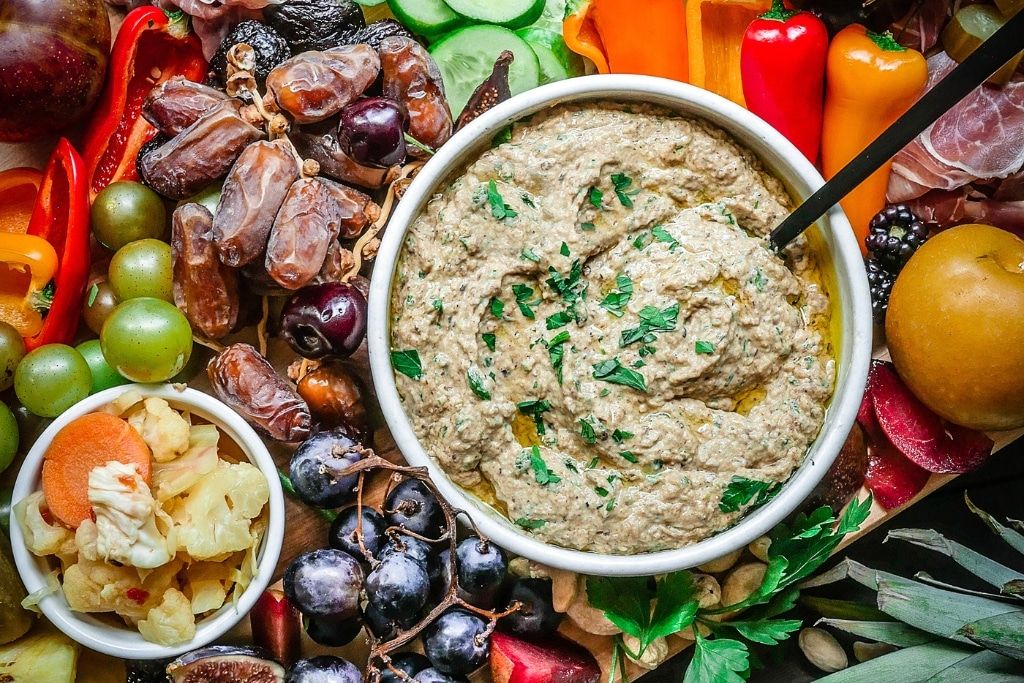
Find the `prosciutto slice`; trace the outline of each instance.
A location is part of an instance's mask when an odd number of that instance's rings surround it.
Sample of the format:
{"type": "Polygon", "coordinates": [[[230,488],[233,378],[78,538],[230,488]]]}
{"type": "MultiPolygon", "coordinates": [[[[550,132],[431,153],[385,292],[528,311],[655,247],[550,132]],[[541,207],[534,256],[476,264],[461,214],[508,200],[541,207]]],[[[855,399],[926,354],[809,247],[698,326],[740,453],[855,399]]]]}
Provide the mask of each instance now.
{"type": "Polygon", "coordinates": [[[942,29],[948,19],[952,15],[953,5],[949,0],[918,0],[912,3],[906,16],[894,23],[891,28],[893,34],[902,46],[927,54],[937,43],[942,29]]]}

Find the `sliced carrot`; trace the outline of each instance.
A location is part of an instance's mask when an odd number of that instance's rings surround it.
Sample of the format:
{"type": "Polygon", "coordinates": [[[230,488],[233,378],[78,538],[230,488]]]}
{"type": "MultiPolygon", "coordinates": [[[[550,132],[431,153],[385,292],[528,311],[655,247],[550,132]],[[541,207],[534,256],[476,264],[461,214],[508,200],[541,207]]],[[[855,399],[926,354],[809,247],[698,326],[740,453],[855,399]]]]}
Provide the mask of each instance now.
{"type": "Polygon", "coordinates": [[[133,465],[147,484],[151,481],[150,450],[136,430],[124,419],[105,413],[91,413],[72,421],[57,433],[46,452],[42,470],[42,489],[49,510],[58,521],[73,529],[93,513],[88,498],[88,480],[91,470],[112,461],[133,465]]]}

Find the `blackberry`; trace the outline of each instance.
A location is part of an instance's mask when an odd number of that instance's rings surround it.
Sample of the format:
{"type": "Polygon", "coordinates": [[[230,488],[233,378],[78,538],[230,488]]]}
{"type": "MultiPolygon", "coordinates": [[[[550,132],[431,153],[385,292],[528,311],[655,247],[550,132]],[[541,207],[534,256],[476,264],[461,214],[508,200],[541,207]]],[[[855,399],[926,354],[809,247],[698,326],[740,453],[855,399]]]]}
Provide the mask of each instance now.
{"type": "Polygon", "coordinates": [[[878,261],[873,258],[869,258],[866,263],[867,276],[869,282],[873,316],[878,325],[884,323],[891,292],[895,279],[895,275],[880,265],[878,261]]]}
{"type": "Polygon", "coordinates": [[[871,220],[868,236],[864,239],[866,248],[881,267],[893,274],[898,273],[917,249],[924,243],[928,236],[927,226],[906,206],[901,204],[886,207],[871,220]]]}

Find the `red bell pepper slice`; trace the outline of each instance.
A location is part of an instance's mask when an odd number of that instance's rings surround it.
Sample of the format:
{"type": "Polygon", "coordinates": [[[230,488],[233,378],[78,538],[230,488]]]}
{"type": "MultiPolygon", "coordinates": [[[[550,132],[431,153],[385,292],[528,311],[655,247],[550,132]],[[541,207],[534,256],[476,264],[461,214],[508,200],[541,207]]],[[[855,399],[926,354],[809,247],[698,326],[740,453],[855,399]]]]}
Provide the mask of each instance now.
{"type": "Polygon", "coordinates": [[[174,18],[154,6],[142,6],[126,15],[113,45],[107,83],[85,134],[83,154],[88,166],[87,174],[90,201],[110,183],[119,180],[138,180],[135,159],[141,147],[158,133],[140,114],[146,95],[157,85],[178,75],[199,82],[206,75],[208,66],[198,37],[188,29],[187,18],[179,12],[174,18]]]}
{"type": "Polygon", "coordinates": [[[24,340],[27,349],[31,350],[50,343],[69,343],[74,339],[81,313],[81,307],[90,267],[90,253],[89,206],[84,161],[66,138],[61,138],[49,160],[42,180],[28,228],[28,234],[44,238],[53,246],[60,260],[54,282],[55,287],[52,302],[39,333],[24,340]]]}
{"type": "Polygon", "coordinates": [[[809,12],[786,9],[782,0],[773,0],[773,8],[753,21],[746,30],[741,46],[741,71],[744,97],[748,109],[768,122],[786,137],[814,164],[817,160],[821,144],[824,101],[824,81],[828,44],[828,32],[822,20],[809,12]]]}

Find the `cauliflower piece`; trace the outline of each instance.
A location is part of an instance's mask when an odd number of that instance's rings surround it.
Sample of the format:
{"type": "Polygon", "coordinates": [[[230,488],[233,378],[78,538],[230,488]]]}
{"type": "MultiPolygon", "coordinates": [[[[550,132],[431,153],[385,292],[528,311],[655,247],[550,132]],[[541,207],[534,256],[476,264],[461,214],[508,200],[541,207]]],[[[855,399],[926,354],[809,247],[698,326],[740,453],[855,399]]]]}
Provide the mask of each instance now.
{"type": "Polygon", "coordinates": [[[219,609],[227,599],[227,590],[226,585],[229,581],[233,570],[231,565],[226,563],[202,562],[196,562],[189,566],[186,576],[186,595],[190,595],[192,613],[198,615],[210,611],[219,609]]]}
{"type": "Polygon", "coordinates": [[[138,629],[143,638],[150,642],[165,646],[171,646],[190,641],[195,636],[196,628],[195,620],[190,603],[184,594],[174,588],[168,588],[164,593],[158,606],[150,610],[146,618],[138,622],[138,629]]]}
{"type": "Polygon", "coordinates": [[[143,397],[140,391],[136,389],[130,389],[119,396],[109,404],[100,408],[100,411],[112,414],[116,416],[121,416],[130,411],[136,404],[143,402],[143,397]]]}
{"type": "Polygon", "coordinates": [[[208,560],[222,554],[247,550],[253,542],[249,523],[259,515],[269,499],[269,487],[265,478],[258,468],[248,463],[231,463],[221,460],[215,469],[190,488],[182,502],[174,508],[173,517],[177,534],[177,547],[197,560],[208,560]]]}
{"type": "Polygon", "coordinates": [[[47,519],[49,515],[48,511],[44,514],[45,500],[43,494],[41,491],[32,494],[15,505],[14,510],[16,519],[21,526],[26,546],[30,552],[39,557],[54,555],[60,552],[67,542],[75,540],[73,534],[67,529],[55,523],[51,524],[47,519]]]}
{"type": "Polygon", "coordinates": [[[146,484],[132,465],[113,461],[91,470],[88,481],[88,498],[93,507],[97,530],[96,550],[100,557],[143,569],[152,569],[168,563],[171,557],[166,540],[157,527],[156,518],[159,507],[146,484]]]}
{"type": "Polygon", "coordinates": [[[63,590],[69,606],[72,611],[92,613],[115,612],[123,616],[143,617],[156,601],[150,593],[144,588],[136,570],[131,567],[118,567],[99,561],[91,561],[82,558],[78,563],[69,567],[64,573],[63,590]]]}
{"type": "Polygon", "coordinates": [[[150,448],[154,460],[159,463],[170,462],[189,449],[190,433],[190,426],[187,420],[164,400],[160,398],[151,397],[145,399],[143,403],[144,409],[129,416],[128,421],[150,448]]]}
{"type": "Polygon", "coordinates": [[[193,425],[190,430],[188,448],[182,456],[165,463],[158,463],[153,466],[153,490],[155,498],[162,503],[187,490],[203,477],[215,469],[219,460],[218,451],[219,431],[216,425],[193,425]]]}
{"type": "Polygon", "coordinates": [[[75,541],[78,551],[79,557],[92,561],[97,561],[101,559],[97,548],[98,530],[95,522],[91,519],[85,519],[79,526],[75,534],[75,541]]]}

